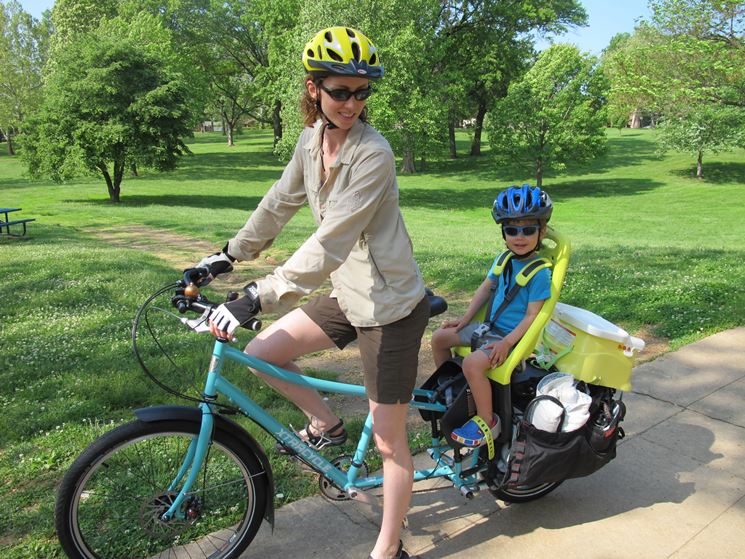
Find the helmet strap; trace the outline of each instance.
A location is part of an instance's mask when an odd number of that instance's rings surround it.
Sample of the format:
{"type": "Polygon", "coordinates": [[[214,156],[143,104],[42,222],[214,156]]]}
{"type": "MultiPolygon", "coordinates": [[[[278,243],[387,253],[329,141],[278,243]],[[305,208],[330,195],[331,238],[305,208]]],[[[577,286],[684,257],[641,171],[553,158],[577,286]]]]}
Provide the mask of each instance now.
{"type": "Polygon", "coordinates": [[[321,107],[320,99],[316,99],[316,106],[323,119],[326,123],[327,126],[326,126],[328,130],[332,130],[337,128],[339,127],[335,124],[326,116],[321,107]]]}
{"type": "Polygon", "coordinates": [[[323,79],[317,79],[313,81],[316,86],[317,93],[316,102],[316,107],[318,111],[327,125],[327,130],[332,130],[338,128],[325,114],[321,106],[321,96],[320,92],[321,86],[323,79]]]}

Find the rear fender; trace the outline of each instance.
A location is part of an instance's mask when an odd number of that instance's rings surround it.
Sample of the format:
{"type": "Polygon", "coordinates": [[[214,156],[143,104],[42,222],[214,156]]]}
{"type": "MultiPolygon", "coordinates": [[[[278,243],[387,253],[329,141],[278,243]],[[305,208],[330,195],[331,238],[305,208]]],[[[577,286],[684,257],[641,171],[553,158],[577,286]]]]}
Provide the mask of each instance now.
{"type": "MultiPolygon", "coordinates": [[[[263,449],[253,437],[236,422],[216,412],[214,418],[216,428],[227,432],[238,439],[250,449],[260,462],[267,476],[269,494],[268,492],[265,511],[263,516],[274,530],[274,497],[275,493],[271,466],[263,449]]],[[[133,412],[139,420],[146,422],[152,422],[164,420],[172,420],[196,423],[201,423],[202,413],[199,408],[193,407],[170,405],[164,405],[138,409],[133,412]]]]}

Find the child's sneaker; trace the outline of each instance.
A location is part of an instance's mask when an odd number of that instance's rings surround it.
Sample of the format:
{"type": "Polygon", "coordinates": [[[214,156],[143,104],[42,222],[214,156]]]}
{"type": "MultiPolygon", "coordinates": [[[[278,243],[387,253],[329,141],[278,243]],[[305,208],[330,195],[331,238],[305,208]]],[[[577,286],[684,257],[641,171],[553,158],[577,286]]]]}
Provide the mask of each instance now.
{"type": "MultiPolygon", "coordinates": [[[[466,424],[459,428],[455,429],[451,432],[451,438],[462,445],[469,447],[477,447],[486,444],[487,440],[482,430],[474,420],[470,419],[466,424]]],[[[493,423],[490,427],[490,431],[489,435],[493,439],[499,436],[500,432],[498,417],[494,413],[492,419],[493,423]]]]}

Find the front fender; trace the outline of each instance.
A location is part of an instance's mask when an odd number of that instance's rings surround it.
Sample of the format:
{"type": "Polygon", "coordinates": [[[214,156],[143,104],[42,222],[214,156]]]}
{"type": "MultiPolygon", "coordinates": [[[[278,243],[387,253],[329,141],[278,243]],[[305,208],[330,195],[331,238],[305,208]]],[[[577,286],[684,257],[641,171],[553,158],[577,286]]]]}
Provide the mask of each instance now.
{"type": "MultiPolygon", "coordinates": [[[[266,473],[269,488],[263,517],[270,525],[273,531],[274,525],[274,508],[273,503],[275,492],[271,466],[263,448],[250,434],[237,423],[221,414],[213,413],[216,428],[227,432],[238,439],[250,449],[260,462],[266,473]]],[[[146,422],[152,422],[164,420],[172,420],[197,423],[201,423],[202,412],[199,408],[173,405],[164,405],[138,409],[133,412],[139,420],[146,422]]]]}

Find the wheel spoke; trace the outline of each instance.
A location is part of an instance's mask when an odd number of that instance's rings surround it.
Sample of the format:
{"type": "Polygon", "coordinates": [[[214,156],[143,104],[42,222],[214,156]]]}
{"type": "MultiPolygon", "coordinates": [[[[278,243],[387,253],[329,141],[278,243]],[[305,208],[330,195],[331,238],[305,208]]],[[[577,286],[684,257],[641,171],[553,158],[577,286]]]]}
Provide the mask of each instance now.
{"type": "Polygon", "coordinates": [[[101,451],[86,464],[74,464],[64,481],[59,498],[65,501],[64,518],[57,523],[61,543],[70,557],[131,558],[180,557],[217,559],[240,547],[245,548],[258,530],[267,497],[266,473],[254,455],[243,447],[234,450],[231,446],[241,445],[235,439],[217,432],[205,464],[176,514],[167,521],[162,520],[163,513],[169,509],[179,493],[167,488],[176,477],[191,439],[197,434],[198,425],[186,423],[192,429],[175,428],[165,429],[149,423],[134,422],[119,429],[101,438],[101,451]]]}

